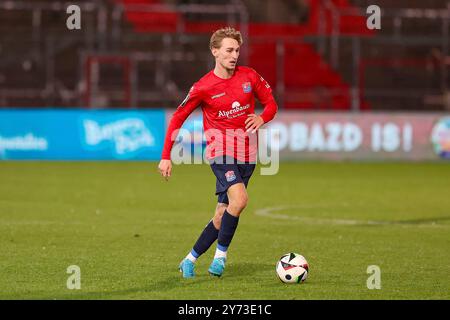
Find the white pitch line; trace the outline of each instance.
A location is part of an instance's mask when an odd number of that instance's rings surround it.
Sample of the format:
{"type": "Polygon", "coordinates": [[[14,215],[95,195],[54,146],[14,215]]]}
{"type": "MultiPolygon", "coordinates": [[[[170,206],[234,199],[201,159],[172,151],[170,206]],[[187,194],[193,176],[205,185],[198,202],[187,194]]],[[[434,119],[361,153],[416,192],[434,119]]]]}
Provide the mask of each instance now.
{"type": "MultiPolygon", "coordinates": [[[[404,227],[410,226],[415,227],[448,227],[449,225],[440,225],[435,222],[414,224],[412,223],[397,221],[385,221],[363,220],[344,219],[324,218],[319,218],[296,216],[274,213],[281,211],[291,209],[300,209],[323,208],[329,208],[329,206],[317,205],[284,205],[286,206],[269,207],[256,210],[255,215],[266,217],[274,219],[297,221],[309,224],[321,224],[344,225],[396,225],[404,227]]],[[[345,203],[339,206],[347,206],[345,203]]]]}

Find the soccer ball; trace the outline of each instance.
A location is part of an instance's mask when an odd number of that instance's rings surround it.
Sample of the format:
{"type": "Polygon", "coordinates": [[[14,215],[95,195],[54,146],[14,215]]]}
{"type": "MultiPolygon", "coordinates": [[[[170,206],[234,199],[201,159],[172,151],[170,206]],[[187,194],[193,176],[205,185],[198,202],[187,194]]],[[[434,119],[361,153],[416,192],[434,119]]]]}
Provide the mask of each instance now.
{"type": "Polygon", "coordinates": [[[307,261],[302,255],[295,253],[289,253],[282,256],[279,260],[276,265],[276,272],[278,277],[282,282],[287,283],[301,283],[305,281],[308,275],[309,266],[307,261]]]}

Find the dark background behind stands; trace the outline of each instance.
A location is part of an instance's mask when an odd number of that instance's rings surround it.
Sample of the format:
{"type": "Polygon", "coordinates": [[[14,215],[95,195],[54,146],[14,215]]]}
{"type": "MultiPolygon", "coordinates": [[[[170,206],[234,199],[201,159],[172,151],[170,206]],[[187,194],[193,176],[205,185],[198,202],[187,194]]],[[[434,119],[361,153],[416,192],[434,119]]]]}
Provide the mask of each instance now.
{"type": "Polygon", "coordinates": [[[450,110],[449,77],[450,2],[445,0],[422,1],[416,0],[376,1],[382,9],[382,29],[371,31],[366,28],[366,8],[373,2],[362,0],[299,0],[185,1],[131,0],[100,1],[88,0],[75,2],[81,7],[81,30],[68,30],[66,24],[68,3],[48,0],[0,2],[0,107],[103,108],[174,108],[182,101],[191,85],[214,66],[214,62],[208,49],[210,35],[218,27],[234,25],[244,33],[245,42],[240,62],[253,67],[271,83],[281,109],[346,111],[385,110],[437,111],[450,110]]]}

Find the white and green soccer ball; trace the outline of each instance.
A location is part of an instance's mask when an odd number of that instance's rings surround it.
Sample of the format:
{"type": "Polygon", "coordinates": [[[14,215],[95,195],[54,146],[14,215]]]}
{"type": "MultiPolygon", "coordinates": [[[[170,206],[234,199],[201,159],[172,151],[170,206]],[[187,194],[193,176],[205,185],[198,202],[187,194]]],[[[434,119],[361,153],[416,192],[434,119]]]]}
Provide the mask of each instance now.
{"type": "Polygon", "coordinates": [[[282,282],[287,283],[302,283],[307,279],[309,268],[308,262],[306,260],[302,255],[295,253],[290,252],[284,255],[279,259],[276,265],[276,272],[278,277],[282,282]]]}

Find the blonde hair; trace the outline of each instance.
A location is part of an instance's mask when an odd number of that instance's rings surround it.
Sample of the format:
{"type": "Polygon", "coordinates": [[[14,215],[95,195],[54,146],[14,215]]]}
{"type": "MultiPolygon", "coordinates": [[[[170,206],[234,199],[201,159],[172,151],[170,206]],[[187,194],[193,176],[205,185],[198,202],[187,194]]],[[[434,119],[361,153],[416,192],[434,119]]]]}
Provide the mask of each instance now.
{"type": "Polygon", "coordinates": [[[243,41],[242,36],[240,32],[231,27],[226,27],[215,31],[212,35],[210,41],[210,49],[217,48],[218,50],[221,46],[222,40],[225,38],[231,38],[237,41],[241,47],[243,41]]]}

